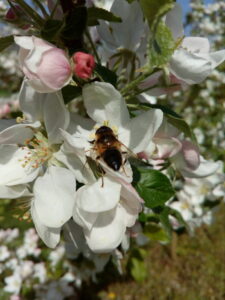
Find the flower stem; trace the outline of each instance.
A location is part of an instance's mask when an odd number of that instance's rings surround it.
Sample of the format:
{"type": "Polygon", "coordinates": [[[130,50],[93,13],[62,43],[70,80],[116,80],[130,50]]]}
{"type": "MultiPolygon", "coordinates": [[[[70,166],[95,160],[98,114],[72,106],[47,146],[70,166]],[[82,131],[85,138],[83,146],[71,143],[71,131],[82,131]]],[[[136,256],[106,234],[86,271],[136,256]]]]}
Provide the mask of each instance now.
{"type": "Polygon", "coordinates": [[[99,64],[101,64],[101,61],[95,47],[94,43],[88,30],[87,28],[85,31],[85,34],[87,38],[90,43],[95,56],[98,63],[99,64]]]}
{"type": "Polygon", "coordinates": [[[153,73],[153,69],[149,70],[143,73],[135,79],[129,83],[121,90],[121,93],[124,97],[128,91],[129,92],[135,88],[137,87],[137,85],[153,73]]]}

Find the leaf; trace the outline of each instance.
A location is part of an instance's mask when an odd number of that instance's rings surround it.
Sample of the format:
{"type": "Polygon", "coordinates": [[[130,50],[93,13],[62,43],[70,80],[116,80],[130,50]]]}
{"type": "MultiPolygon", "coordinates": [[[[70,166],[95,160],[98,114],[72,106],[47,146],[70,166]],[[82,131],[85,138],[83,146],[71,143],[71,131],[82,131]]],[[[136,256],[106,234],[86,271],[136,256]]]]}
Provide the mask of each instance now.
{"type": "Polygon", "coordinates": [[[149,54],[149,62],[151,66],[151,67],[156,66],[161,66],[167,63],[172,55],[174,51],[175,47],[175,42],[173,38],[173,36],[169,28],[162,22],[160,22],[156,29],[155,33],[152,37],[150,41],[149,54]]]}
{"type": "Polygon", "coordinates": [[[157,27],[157,25],[161,19],[167,12],[173,8],[174,4],[174,0],[140,0],[140,3],[144,14],[148,21],[149,26],[152,32],[154,33],[157,27]]]}
{"type": "Polygon", "coordinates": [[[167,114],[167,121],[172,125],[177,128],[185,134],[185,136],[189,137],[196,145],[197,143],[197,141],[195,136],[190,127],[186,122],[184,119],[178,118],[167,114]]]}
{"type": "Polygon", "coordinates": [[[170,207],[168,207],[169,211],[169,214],[175,218],[176,218],[179,223],[185,227],[188,231],[190,230],[189,226],[185,220],[183,218],[179,211],[177,211],[177,210],[170,207]]]}
{"type": "Polygon", "coordinates": [[[161,109],[166,116],[168,122],[175,127],[185,134],[185,136],[190,138],[196,145],[197,143],[197,141],[195,136],[193,132],[190,127],[182,117],[168,107],[164,105],[156,104],[152,104],[146,103],[144,104],[139,104],[139,106],[143,108],[147,108],[149,107],[155,109],[161,109]]]}
{"type": "Polygon", "coordinates": [[[41,31],[41,37],[46,40],[50,41],[54,40],[54,39],[60,32],[62,28],[63,24],[63,22],[59,20],[57,20],[49,19],[48,21],[47,19],[41,31]]]}
{"type": "Polygon", "coordinates": [[[175,194],[174,190],[169,180],[165,175],[160,172],[156,170],[149,169],[143,168],[137,168],[133,167],[134,175],[134,183],[133,183],[140,196],[144,199],[145,203],[145,204],[148,208],[152,208],[163,205],[167,201],[175,194]]]}
{"type": "Polygon", "coordinates": [[[144,261],[140,260],[136,258],[132,258],[131,261],[131,274],[134,279],[139,282],[140,282],[144,281],[147,277],[147,270],[144,261]]]}
{"type": "Polygon", "coordinates": [[[99,64],[97,64],[96,63],[95,72],[103,81],[111,83],[112,85],[116,87],[117,83],[117,77],[116,73],[115,73],[107,68],[99,64]]]}
{"type": "Polygon", "coordinates": [[[103,20],[111,22],[122,22],[122,20],[120,17],[116,16],[111,12],[101,8],[95,7],[89,7],[87,11],[87,25],[90,26],[94,26],[99,24],[98,20],[100,19],[103,20]]]}
{"type": "Polygon", "coordinates": [[[167,233],[163,228],[156,224],[147,224],[144,228],[144,233],[150,240],[155,241],[165,242],[169,242],[170,239],[167,233]]]}
{"type": "Polygon", "coordinates": [[[74,99],[80,96],[81,96],[82,92],[82,88],[80,87],[69,85],[66,86],[62,88],[62,93],[65,105],[66,104],[67,104],[74,99]]]}
{"type": "Polygon", "coordinates": [[[11,36],[1,37],[0,38],[0,52],[2,51],[14,43],[14,39],[13,35],[9,35],[11,36]]]}

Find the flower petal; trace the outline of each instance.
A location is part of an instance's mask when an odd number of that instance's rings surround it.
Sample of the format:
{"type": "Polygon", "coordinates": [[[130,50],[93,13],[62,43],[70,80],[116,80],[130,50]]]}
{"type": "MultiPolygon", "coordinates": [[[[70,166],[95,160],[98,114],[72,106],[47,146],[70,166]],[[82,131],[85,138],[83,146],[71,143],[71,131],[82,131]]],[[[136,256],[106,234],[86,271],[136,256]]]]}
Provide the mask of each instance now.
{"type": "Polygon", "coordinates": [[[166,24],[170,29],[172,33],[175,40],[182,37],[184,34],[183,25],[182,14],[182,10],[181,6],[177,3],[175,3],[174,7],[166,14],[166,18],[165,22],[166,24]]]}
{"type": "Polygon", "coordinates": [[[97,252],[109,252],[117,248],[122,241],[126,230],[126,226],[124,220],[124,208],[118,205],[115,209],[99,214],[97,219],[91,231],[84,230],[85,235],[88,245],[92,251],[97,252]]]}
{"type": "Polygon", "coordinates": [[[32,138],[34,134],[32,128],[37,128],[41,126],[41,123],[38,121],[34,122],[36,123],[27,124],[23,124],[25,123],[18,124],[8,127],[2,131],[0,133],[0,144],[24,144],[25,140],[30,139],[32,138]]]}
{"type": "Polygon", "coordinates": [[[47,94],[46,100],[43,107],[44,111],[44,120],[46,129],[48,134],[48,138],[49,142],[53,144],[54,143],[56,144],[61,142],[62,138],[61,133],[59,129],[65,129],[68,127],[69,123],[69,119],[70,115],[64,104],[61,92],[55,92],[57,93],[53,93],[47,94]]]}
{"type": "Polygon", "coordinates": [[[159,109],[154,109],[146,112],[134,118],[128,123],[126,127],[126,131],[122,132],[119,135],[119,140],[125,144],[130,149],[135,153],[143,152],[148,145],[161,124],[163,119],[163,114],[161,110],[159,109]]]}
{"type": "Polygon", "coordinates": [[[28,190],[26,186],[25,185],[7,186],[0,185],[0,198],[3,199],[14,199],[19,198],[25,196],[29,196],[31,195],[28,190]]]}
{"type": "Polygon", "coordinates": [[[189,84],[193,84],[202,82],[211,72],[212,70],[212,66],[211,62],[200,56],[196,54],[187,51],[183,49],[179,49],[174,52],[174,53],[170,61],[170,67],[171,73],[175,75],[179,79],[183,80],[189,84]]]}
{"type": "Polygon", "coordinates": [[[44,175],[44,176],[38,178],[35,183],[33,188],[34,196],[34,205],[37,213],[43,224],[48,227],[52,227],[56,228],[61,226],[67,221],[71,218],[74,204],[75,204],[75,198],[76,184],[74,176],[69,170],[61,167],[50,166],[44,175]]]}
{"type": "Polygon", "coordinates": [[[109,125],[121,127],[119,126],[126,124],[129,120],[129,113],[126,104],[121,95],[111,84],[103,82],[95,82],[90,84],[85,85],[83,89],[83,97],[85,106],[87,110],[88,115],[94,120],[98,123],[103,124],[104,121],[109,121],[110,123],[109,125]]]}
{"type": "Polygon", "coordinates": [[[97,213],[106,211],[110,210],[115,207],[118,203],[120,199],[120,195],[121,185],[118,183],[109,179],[109,178],[105,176],[100,178],[94,183],[87,185],[85,185],[79,189],[78,189],[77,193],[77,197],[76,203],[78,207],[84,211],[93,213],[97,213]]]}
{"type": "Polygon", "coordinates": [[[209,176],[213,174],[217,171],[220,166],[220,164],[216,162],[208,161],[204,160],[201,156],[201,159],[199,167],[195,170],[194,171],[190,169],[184,169],[180,170],[183,176],[185,177],[196,178],[200,178],[209,176]]]}
{"type": "Polygon", "coordinates": [[[0,145],[0,179],[1,185],[6,185],[10,186],[15,185],[31,182],[36,178],[39,172],[39,168],[33,168],[31,163],[25,163],[25,156],[28,156],[29,149],[24,147],[23,149],[19,148],[15,145],[0,145]]]}
{"type": "Polygon", "coordinates": [[[191,52],[198,54],[199,54],[200,57],[203,53],[208,53],[210,49],[210,46],[209,41],[207,38],[199,37],[185,37],[182,42],[181,47],[185,48],[186,49],[191,52]]]}
{"type": "Polygon", "coordinates": [[[58,243],[59,243],[60,239],[60,235],[61,227],[57,228],[51,228],[44,225],[38,215],[35,209],[34,205],[32,205],[31,208],[31,213],[32,217],[36,230],[38,234],[42,240],[47,246],[51,248],[55,248],[58,243]]]}

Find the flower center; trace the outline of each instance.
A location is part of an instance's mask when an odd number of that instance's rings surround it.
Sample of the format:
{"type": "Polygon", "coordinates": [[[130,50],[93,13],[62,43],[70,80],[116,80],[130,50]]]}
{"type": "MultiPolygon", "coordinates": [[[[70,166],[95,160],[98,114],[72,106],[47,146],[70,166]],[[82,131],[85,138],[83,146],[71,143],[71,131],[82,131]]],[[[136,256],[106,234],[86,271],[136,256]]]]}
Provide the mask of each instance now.
{"type": "Polygon", "coordinates": [[[25,141],[25,146],[21,149],[25,149],[26,146],[29,150],[26,154],[23,159],[19,159],[22,163],[22,167],[24,167],[25,168],[28,164],[32,166],[32,168],[37,168],[39,167],[51,159],[52,156],[55,151],[50,146],[49,148],[48,140],[41,132],[37,132],[32,139],[29,139],[25,141]]]}

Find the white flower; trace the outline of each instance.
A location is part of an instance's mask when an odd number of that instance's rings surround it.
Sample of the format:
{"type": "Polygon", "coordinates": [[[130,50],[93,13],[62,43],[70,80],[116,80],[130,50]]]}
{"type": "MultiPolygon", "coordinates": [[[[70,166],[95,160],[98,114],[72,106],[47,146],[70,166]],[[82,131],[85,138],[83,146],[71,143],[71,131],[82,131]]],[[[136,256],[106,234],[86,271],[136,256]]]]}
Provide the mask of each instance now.
{"type": "Polygon", "coordinates": [[[97,82],[87,85],[83,89],[83,100],[89,116],[97,123],[92,125],[89,130],[77,125],[74,135],[62,131],[65,140],[65,144],[62,148],[56,155],[57,159],[62,161],[70,169],[74,171],[77,180],[86,184],[77,191],[76,200],[76,204],[74,208],[73,218],[84,230],[85,237],[90,248],[96,252],[108,252],[113,250],[121,243],[127,227],[133,226],[140,210],[140,198],[130,183],[132,180],[132,173],[129,163],[124,164],[120,171],[115,171],[110,167],[101,159],[98,159],[106,174],[102,179],[100,177],[97,181],[86,171],[82,173],[78,166],[86,164],[86,156],[92,157],[95,161],[98,155],[90,142],[95,135],[96,127],[101,127],[104,123],[111,128],[117,136],[119,141],[128,148],[135,153],[143,151],[150,141],[161,123],[163,114],[161,110],[151,110],[132,119],[130,119],[126,105],[120,94],[111,84],[97,82]]]}
{"type": "Polygon", "coordinates": [[[1,245],[3,246],[0,246],[0,262],[3,261],[4,261],[10,257],[10,253],[8,249],[5,245],[1,245]]]}
{"type": "Polygon", "coordinates": [[[5,278],[6,286],[2,289],[5,289],[3,290],[10,293],[19,294],[22,284],[22,279],[19,273],[15,272],[16,273],[12,273],[14,274],[10,276],[5,278]]]}
{"type": "MultiPolygon", "coordinates": [[[[225,60],[225,50],[222,50],[214,52],[210,52],[210,47],[208,38],[196,37],[184,37],[180,45],[175,51],[169,63],[169,68],[172,74],[176,76],[179,79],[189,84],[194,84],[202,82],[207,76],[211,74],[214,69],[225,60]]],[[[182,12],[179,4],[175,4],[174,8],[166,14],[166,23],[170,28],[173,34],[175,41],[183,37],[182,12]]]]}
{"type": "Polygon", "coordinates": [[[47,271],[45,266],[43,262],[42,263],[38,263],[34,265],[34,278],[38,278],[40,282],[40,283],[44,283],[46,281],[47,277],[47,271]]]}
{"type": "MultiPolygon", "coordinates": [[[[10,199],[10,194],[16,197],[15,187],[18,189],[17,196],[21,196],[23,189],[27,190],[25,184],[32,182],[36,179],[33,185],[33,194],[31,202],[31,213],[36,229],[43,240],[48,246],[53,247],[58,243],[61,226],[68,221],[72,214],[73,206],[75,202],[75,194],[76,188],[74,175],[59,163],[54,156],[59,147],[57,146],[62,140],[60,135],[59,128],[66,129],[69,124],[69,113],[64,105],[61,93],[41,94],[36,92],[24,82],[20,94],[20,105],[28,120],[34,123],[24,123],[8,127],[0,132],[0,177],[1,185],[9,189],[8,193],[10,199]],[[42,132],[46,129],[46,134],[42,132]]],[[[1,198],[6,194],[2,194],[1,198]]]]}

